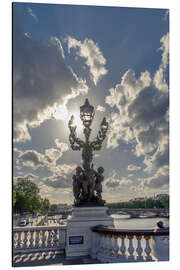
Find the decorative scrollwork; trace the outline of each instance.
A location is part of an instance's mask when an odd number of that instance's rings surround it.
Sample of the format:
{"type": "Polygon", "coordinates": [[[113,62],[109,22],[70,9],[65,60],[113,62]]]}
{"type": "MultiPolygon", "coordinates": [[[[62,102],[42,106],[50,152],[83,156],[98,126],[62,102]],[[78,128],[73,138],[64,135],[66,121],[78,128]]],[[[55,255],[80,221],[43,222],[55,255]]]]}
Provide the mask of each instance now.
{"type": "Polygon", "coordinates": [[[69,121],[68,126],[70,131],[69,140],[72,150],[82,150],[83,168],[77,167],[76,173],[73,177],[73,189],[75,200],[75,205],[78,205],[82,203],[93,203],[104,204],[104,202],[101,195],[102,191],[102,182],[104,179],[103,175],[104,169],[100,166],[97,171],[94,170],[92,162],[93,158],[93,151],[99,151],[106,136],[108,128],[108,123],[105,117],[103,119],[100,126],[100,129],[94,141],[90,142],[89,139],[91,131],[90,126],[94,117],[94,107],[90,105],[88,99],[86,99],[85,104],[80,107],[80,116],[84,126],[85,127],[83,131],[85,136],[85,142],[77,137],[76,130],[77,126],[74,123],[74,116],[72,115],[69,121]]]}
{"type": "Polygon", "coordinates": [[[77,127],[78,126],[74,125],[74,116],[72,115],[69,121],[68,126],[70,131],[69,140],[72,150],[81,150],[83,148],[84,144],[84,142],[77,137],[76,130],[77,127]]]}
{"type": "Polygon", "coordinates": [[[100,150],[103,142],[106,137],[106,135],[108,128],[108,122],[107,122],[105,117],[104,117],[101,123],[100,129],[97,136],[93,142],[91,142],[91,146],[93,150],[98,151],[100,150]]]}

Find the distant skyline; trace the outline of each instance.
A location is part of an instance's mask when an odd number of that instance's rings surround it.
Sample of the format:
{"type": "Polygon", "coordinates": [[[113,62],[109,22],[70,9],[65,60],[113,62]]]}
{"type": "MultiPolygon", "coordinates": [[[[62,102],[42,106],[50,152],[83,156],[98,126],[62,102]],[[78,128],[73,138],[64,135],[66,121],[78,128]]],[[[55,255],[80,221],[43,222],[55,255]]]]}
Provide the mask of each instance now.
{"type": "Polygon", "coordinates": [[[75,171],[76,166],[81,164],[81,152],[71,150],[68,140],[69,132],[67,123],[72,113],[78,121],[78,135],[83,138],[82,127],[78,118],[79,114],[79,108],[84,102],[87,97],[91,105],[95,106],[95,114],[91,139],[97,134],[102,119],[105,115],[110,125],[107,137],[103,144],[102,150],[96,153],[94,157],[94,167],[103,166],[105,179],[103,185],[103,198],[108,202],[113,202],[162,193],[169,193],[169,122],[169,11],[164,9],[78,6],[24,3],[13,3],[13,103],[14,153],[13,157],[14,165],[14,181],[19,177],[28,177],[39,186],[42,197],[46,197],[53,203],[73,203],[72,184],[72,175],[75,171]]]}

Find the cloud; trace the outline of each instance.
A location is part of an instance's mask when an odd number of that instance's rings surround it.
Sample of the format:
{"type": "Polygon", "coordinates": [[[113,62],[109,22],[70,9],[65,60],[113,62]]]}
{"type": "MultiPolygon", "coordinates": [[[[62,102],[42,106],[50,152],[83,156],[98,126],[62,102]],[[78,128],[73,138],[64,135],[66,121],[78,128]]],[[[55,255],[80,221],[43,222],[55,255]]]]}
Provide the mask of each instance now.
{"type": "Polygon", "coordinates": [[[136,171],[141,170],[141,167],[135,166],[134,164],[130,164],[130,166],[129,164],[127,170],[130,171],[136,171]]]}
{"type": "Polygon", "coordinates": [[[58,149],[52,148],[48,148],[50,149],[46,149],[45,152],[45,156],[49,158],[47,159],[51,162],[57,163],[56,162],[63,154],[63,152],[58,149]]]}
{"type": "Polygon", "coordinates": [[[168,34],[167,34],[161,38],[162,45],[160,49],[162,50],[162,57],[161,64],[155,75],[156,79],[153,79],[148,71],[142,72],[138,78],[136,78],[134,70],[128,69],[122,77],[121,82],[109,90],[110,95],[106,97],[106,103],[113,108],[112,112],[108,120],[110,125],[107,137],[107,148],[115,148],[119,146],[120,139],[124,141],[128,144],[132,143],[136,143],[136,147],[134,154],[139,157],[144,157],[144,163],[147,167],[146,170],[151,170],[154,168],[158,169],[161,166],[167,165],[168,161],[169,153],[168,135],[169,131],[168,117],[169,103],[169,97],[167,89],[167,85],[165,82],[165,75],[168,64],[168,34]],[[156,74],[161,68],[162,72],[162,79],[158,81],[156,74]]]}
{"type": "Polygon", "coordinates": [[[141,181],[140,185],[138,186],[143,189],[145,188],[154,189],[156,189],[161,188],[169,184],[169,170],[168,166],[165,166],[157,170],[157,172],[151,177],[149,177],[144,179],[140,179],[141,181]]]}
{"type": "Polygon", "coordinates": [[[44,155],[43,155],[39,153],[35,150],[27,150],[25,151],[20,153],[16,162],[16,165],[17,163],[19,170],[22,166],[26,167],[30,167],[34,170],[38,169],[37,168],[45,166],[46,162],[44,155]]]}
{"type": "Polygon", "coordinates": [[[51,204],[55,203],[66,202],[71,203],[73,202],[72,199],[73,198],[72,193],[72,188],[62,188],[62,189],[51,187],[53,186],[48,186],[45,184],[43,184],[42,181],[40,185],[39,185],[41,197],[44,198],[48,198],[50,200],[51,204]]]}
{"type": "Polygon", "coordinates": [[[60,164],[62,165],[55,166],[50,168],[51,172],[53,173],[51,176],[43,178],[42,180],[43,184],[44,184],[51,187],[56,188],[63,188],[72,187],[72,176],[74,172],[75,174],[75,169],[77,165],[75,164],[60,164]]]}
{"type": "Polygon", "coordinates": [[[97,111],[101,112],[105,112],[106,109],[102,106],[98,105],[96,109],[97,111]]]}
{"type": "Polygon", "coordinates": [[[47,43],[25,37],[22,25],[18,21],[18,17],[14,9],[13,24],[13,110],[13,117],[14,141],[19,142],[24,142],[31,139],[28,128],[36,127],[46,120],[51,118],[57,107],[63,106],[69,100],[81,94],[85,94],[89,91],[85,81],[77,76],[66,63],[61,43],[57,37],[52,37],[47,43]]]}
{"type": "Polygon", "coordinates": [[[37,16],[33,11],[32,9],[28,7],[27,10],[31,17],[32,16],[36,22],[37,20],[38,22],[38,17],[37,16]]]}
{"type": "Polygon", "coordinates": [[[160,41],[162,44],[162,46],[158,49],[161,50],[163,52],[162,55],[162,61],[160,65],[158,70],[156,71],[153,82],[154,82],[154,84],[159,90],[164,92],[168,92],[168,86],[165,79],[165,72],[167,68],[169,59],[169,33],[168,33],[162,37],[160,41]]]}
{"type": "Polygon", "coordinates": [[[64,53],[64,51],[60,41],[57,37],[51,37],[50,39],[52,43],[52,44],[56,45],[59,50],[61,55],[62,55],[63,58],[65,58],[64,53]]]}
{"type": "Polygon", "coordinates": [[[99,48],[98,44],[96,42],[95,44],[93,40],[87,38],[83,41],[79,41],[69,36],[66,39],[68,43],[68,50],[70,51],[71,48],[73,48],[77,49],[77,55],[86,59],[86,64],[89,68],[90,73],[92,77],[92,81],[93,81],[96,86],[97,84],[97,83],[103,76],[107,74],[107,69],[105,68],[106,60],[103,55],[99,48]]]}
{"type": "Polygon", "coordinates": [[[60,152],[66,152],[69,148],[68,144],[61,142],[57,137],[55,140],[55,143],[57,147],[58,148],[62,151],[60,152]]]}
{"type": "Polygon", "coordinates": [[[117,191],[118,189],[118,191],[122,189],[123,188],[127,188],[132,182],[132,180],[125,178],[117,178],[117,174],[114,170],[111,176],[106,179],[105,178],[104,185],[105,189],[117,191]]]}
{"type": "Polygon", "coordinates": [[[38,169],[40,167],[45,167],[49,170],[53,170],[51,169],[55,167],[53,166],[57,166],[56,163],[63,154],[64,152],[68,150],[68,148],[66,144],[64,143],[63,142],[60,149],[51,148],[47,149],[45,149],[45,154],[42,154],[33,149],[22,151],[18,151],[18,156],[16,162],[17,167],[19,170],[23,167],[28,167],[34,170],[38,169]]]}

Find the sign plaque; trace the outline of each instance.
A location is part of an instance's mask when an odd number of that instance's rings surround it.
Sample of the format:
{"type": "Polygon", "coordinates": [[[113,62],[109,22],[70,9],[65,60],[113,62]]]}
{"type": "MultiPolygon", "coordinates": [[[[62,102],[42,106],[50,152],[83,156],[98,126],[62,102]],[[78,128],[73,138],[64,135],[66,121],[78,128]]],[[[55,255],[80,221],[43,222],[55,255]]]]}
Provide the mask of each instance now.
{"type": "Polygon", "coordinates": [[[83,242],[83,236],[69,236],[69,245],[83,244],[84,240],[83,242]]]}

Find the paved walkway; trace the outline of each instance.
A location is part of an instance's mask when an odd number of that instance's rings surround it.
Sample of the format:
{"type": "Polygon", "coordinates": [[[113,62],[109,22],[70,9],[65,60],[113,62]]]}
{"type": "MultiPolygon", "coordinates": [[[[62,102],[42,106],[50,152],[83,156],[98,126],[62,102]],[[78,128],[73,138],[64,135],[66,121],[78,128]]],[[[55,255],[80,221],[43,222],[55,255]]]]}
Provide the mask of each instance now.
{"type": "Polygon", "coordinates": [[[22,254],[18,255],[18,254],[13,256],[13,262],[12,266],[15,267],[34,266],[53,265],[72,265],[91,264],[98,264],[101,262],[97,261],[99,260],[93,259],[89,256],[85,256],[80,258],[76,258],[68,260],[66,260],[64,255],[62,254],[57,254],[53,252],[44,252],[40,253],[38,252],[34,253],[22,254]]]}

